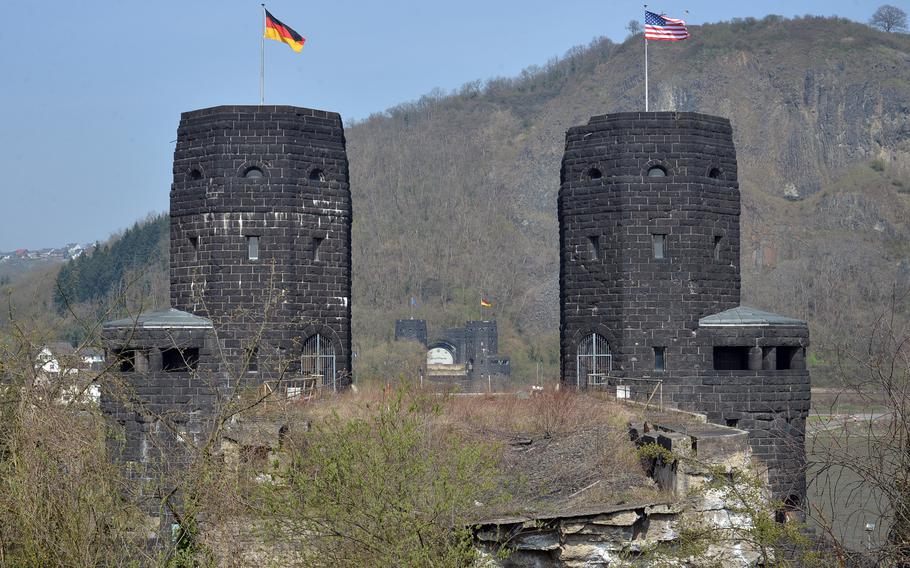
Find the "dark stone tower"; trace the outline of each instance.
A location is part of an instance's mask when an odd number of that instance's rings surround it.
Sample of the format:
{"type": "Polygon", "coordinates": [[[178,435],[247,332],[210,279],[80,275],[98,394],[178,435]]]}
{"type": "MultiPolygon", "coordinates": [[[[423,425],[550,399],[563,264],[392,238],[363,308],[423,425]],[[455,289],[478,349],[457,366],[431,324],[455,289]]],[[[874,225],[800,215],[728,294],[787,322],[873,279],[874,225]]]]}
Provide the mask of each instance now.
{"type": "Polygon", "coordinates": [[[173,308],[210,318],[224,340],[223,350],[227,358],[240,358],[247,343],[261,331],[262,344],[289,355],[300,351],[307,339],[319,333],[323,351],[330,347],[334,357],[334,377],[325,376],[327,385],[349,381],[351,364],[351,203],[343,127],[339,114],[302,108],[275,106],[254,107],[224,106],[184,113],[180,123],[174,161],[174,182],[171,194],[171,302],[173,308]]]}
{"type": "Polygon", "coordinates": [[[408,319],[400,319],[396,320],[395,335],[395,340],[410,340],[417,341],[426,347],[428,338],[427,331],[427,324],[426,320],[408,319]]]}
{"type": "Polygon", "coordinates": [[[179,467],[185,455],[207,441],[212,417],[245,390],[260,387],[258,391],[295,399],[317,388],[334,391],[350,383],[351,355],[351,204],[344,134],[339,114],[285,106],[222,106],[182,114],[174,160],[174,182],[171,190],[170,273],[171,308],[105,323],[102,332],[110,359],[120,367],[119,380],[106,384],[101,397],[102,410],[122,428],[124,436],[115,443],[119,460],[131,464],[130,472],[143,479],[150,509],[160,505],[160,495],[170,492],[168,472],[179,467]]]}
{"type": "Polygon", "coordinates": [[[560,228],[561,380],[577,387],[615,387],[618,396],[640,398],[661,384],[664,400],[677,408],[705,413],[710,421],[749,430],[754,454],[766,463],[774,494],[792,504],[805,498],[803,431],[809,403],[809,380],[804,361],[809,334],[805,322],[740,307],[740,198],[731,126],[727,119],[694,113],[625,113],[593,117],[587,125],[572,128],[567,132],[558,203],[560,228]]]}

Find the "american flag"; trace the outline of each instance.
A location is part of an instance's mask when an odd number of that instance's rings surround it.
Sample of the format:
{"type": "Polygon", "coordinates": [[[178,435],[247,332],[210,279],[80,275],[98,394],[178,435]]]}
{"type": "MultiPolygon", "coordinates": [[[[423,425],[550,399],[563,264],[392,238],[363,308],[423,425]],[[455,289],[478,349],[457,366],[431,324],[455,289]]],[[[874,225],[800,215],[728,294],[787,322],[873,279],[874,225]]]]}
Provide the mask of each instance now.
{"type": "Polygon", "coordinates": [[[674,19],[648,11],[645,11],[645,40],[663,40],[676,41],[688,39],[689,35],[684,21],[680,19],[674,19]]]}

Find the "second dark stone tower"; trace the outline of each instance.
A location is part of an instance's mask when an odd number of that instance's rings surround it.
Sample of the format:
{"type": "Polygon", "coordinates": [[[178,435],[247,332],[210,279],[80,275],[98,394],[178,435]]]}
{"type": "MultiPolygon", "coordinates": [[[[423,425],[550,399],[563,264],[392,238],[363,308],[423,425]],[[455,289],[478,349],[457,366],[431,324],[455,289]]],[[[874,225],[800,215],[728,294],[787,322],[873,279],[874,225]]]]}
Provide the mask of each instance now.
{"type": "Polygon", "coordinates": [[[695,113],[653,112],[595,116],[586,124],[567,131],[558,202],[560,233],[561,372],[564,383],[581,388],[614,388],[617,397],[644,400],[659,387],[668,406],[705,414],[709,421],[749,431],[754,456],[765,462],[774,495],[793,508],[805,499],[804,452],[805,419],[809,408],[809,377],[804,358],[809,337],[806,322],[740,306],[740,195],[731,125],[727,119],[695,113]]]}
{"type": "Polygon", "coordinates": [[[588,124],[568,130],[559,199],[562,356],[562,377],[581,386],[587,378],[586,359],[567,356],[581,340],[580,333],[598,331],[611,347],[610,370],[627,371],[652,368],[653,345],[664,346],[676,361],[675,345],[680,341],[687,343],[702,316],[740,305],[739,230],[740,198],[737,181],[736,160],[729,121],[720,118],[688,113],[627,113],[593,117],[588,124]]]}

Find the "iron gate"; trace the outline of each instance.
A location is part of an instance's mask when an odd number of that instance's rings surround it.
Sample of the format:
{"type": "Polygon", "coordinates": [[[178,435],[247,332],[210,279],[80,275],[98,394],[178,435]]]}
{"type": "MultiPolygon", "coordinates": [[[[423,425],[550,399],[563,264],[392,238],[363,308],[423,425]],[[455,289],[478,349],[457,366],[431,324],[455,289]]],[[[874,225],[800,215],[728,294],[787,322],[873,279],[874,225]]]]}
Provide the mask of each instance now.
{"type": "Polygon", "coordinates": [[[605,338],[595,332],[581,340],[577,350],[577,387],[587,386],[591,384],[601,384],[612,369],[612,358],[609,345],[605,338]]]}
{"type": "Polygon", "coordinates": [[[311,376],[321,380],[322,387],[332,386],[333,391],[337,390],[336,379],[336,363],[334,346],[331,340],[317,334],[308,338],[303,344],[301,362],[301,373],[305,376],[311,376]]]}

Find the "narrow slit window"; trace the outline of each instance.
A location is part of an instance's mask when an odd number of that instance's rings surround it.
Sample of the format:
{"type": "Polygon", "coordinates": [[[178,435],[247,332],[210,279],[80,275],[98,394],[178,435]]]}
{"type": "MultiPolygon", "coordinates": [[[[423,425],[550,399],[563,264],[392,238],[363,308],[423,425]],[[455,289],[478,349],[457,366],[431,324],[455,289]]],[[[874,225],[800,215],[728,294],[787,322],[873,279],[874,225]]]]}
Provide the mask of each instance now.
{"type": "Polygon", "coordinates": [[[600,257],[600,240],[599,236],[594,235],[588,237],[589,245],[589,251],[591,260],[598,260],[600,257]]]}
{"type": "Polygon", "coordinates": [[[721,248],[723,237],[719,235],[714,236],[713,254],[715,260],[720,260],[721,248]]]}
{"type": "Polygon", "coordinates": [[[318,261],[322,260],[320,255],[321,251],[321,247],[324,240],[324,238],[320,237],[313,237],[312,251],[313,261],[318,261]]]}
{"type": "Polygon", "coordinates": [[[197,237],[189,237],[189,241],[191,248],[192,259],[195,261],[198,260],[199,238],[197,237]]]}
{"type": "Polygon", "coordinates": [[[259,355],[257,346],[253,346],[247,349],[247,360],[246,364],[248,372],[259,372],[258,363],[259,355]]]}
{"type": "Polygon", "coordinates": [[[652,234],[652,241],[653,255],[655,259],[661,259],[665,258],[665,239],[666,235],[660,234],[652,234]]]}
{"type": "Polygon", "coordinates": [[[653,348],[654,352],[654,371],[665,371],[665,347],[661,346],[656,346],[653,348]]]}
{"type": "Polygon", "coordinates": [[[258,236],[247,236],[248,252],[248,260],[259,260],[259,249],[260,245],[259,241],[260,237],[258,236]]]}

